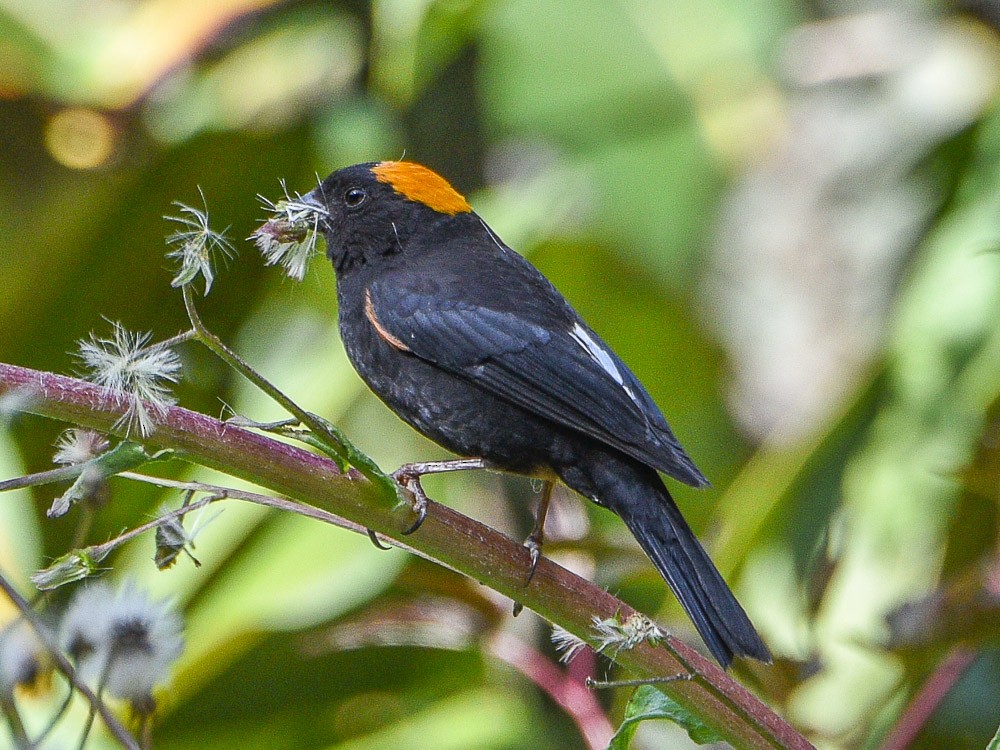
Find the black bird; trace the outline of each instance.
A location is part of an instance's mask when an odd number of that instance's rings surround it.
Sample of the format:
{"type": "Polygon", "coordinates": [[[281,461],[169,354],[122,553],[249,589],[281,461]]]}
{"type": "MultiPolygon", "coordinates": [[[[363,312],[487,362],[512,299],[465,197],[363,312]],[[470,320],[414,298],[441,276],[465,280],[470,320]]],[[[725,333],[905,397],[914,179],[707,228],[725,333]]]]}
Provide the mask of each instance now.
{"type": "MultiPolygon", "coordinates": [[[[657,406],[635,376],[534,266],[505,245],[445,179],[419,164],[391,161],[354,165],[334,172],[303,199],[316,207],[336,275],[341,335],[351,362],[371,389],[400,417],[423,434],[457,455],[481,459],[482,466],[547,479],[547,491],[555,478],[621,517],[673,590],[717,661],[727,667],[735,655],[770,661],[768,649],[681,514],[657,472],[698,488],[708,482],[684,451],[657,406]]],[[[548,491],[529,544],[536,560],[548,491]]]]}

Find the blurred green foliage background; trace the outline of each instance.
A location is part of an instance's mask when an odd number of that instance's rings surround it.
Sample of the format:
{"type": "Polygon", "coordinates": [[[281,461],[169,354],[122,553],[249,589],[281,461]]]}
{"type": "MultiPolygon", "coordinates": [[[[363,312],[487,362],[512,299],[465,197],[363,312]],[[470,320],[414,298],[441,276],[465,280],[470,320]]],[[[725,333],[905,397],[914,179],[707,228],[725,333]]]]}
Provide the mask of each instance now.
{"type": "MultiPolygon", "coordinates": [[[[405,156],[448,176],[506,242],[532,258],[644,381],[715,488],[701,493],[675,486],[679,501],[779,659],[773,667],[742,667],[736,673],[822,748],[890,747],[909,731],[915,748],[982,748],[1000,723],[998,512],[1000,355],[1000,147],[998,11],[992,3],[833,3],[714,0],[315,0],[0,0],[0,361],[62,372],[78,371],[74,342],[114,320],[164,339],[187,326],[162,245],[173,200],[198,206],[203,189],[213,225],[245,238],[264,216],[255,195],[280,197],[279,179],[301,192],[340,165],[405,156]],[[928,684],[943,696],[922,712],[910,704],[928,684]]],[[[198,569],[187,559],[162,574],[152,566],[153,539],[140,539],[113,560],[112,579],[131,578],[184,606],[188,646],[161,704],[156,748],[568,748],[596,746],[621,715],[626,691],[597,694],[600,705],[566,709],[552,698],[560,681],[616,674],[602,659],[584,653],[566,669],[556,663],[546,624],[466,580],[399,551],[385,552],[344,531],[230,502],[197,536],[198,569]]],[[[206,323],[302,405],[336,421],[384,467],[441,456],[368,394],[347,364],[336,334],[333,271],[317,260],[301,286],[284,278],[244,244],[201,307],[206,323]]],[[[547,554],[652,614],[678,635],[698,641],[666,587],[616,518],[563,491],[551,519],[547,554]]],[[[54,489],[0,496],[0,570],[20,582],[70,545],[78,518],[44,519],[54,489]]],[[[530,529],[531,485],[507,477],[454,475],[426,483],[433,496],[520,538],[530,529]]],[[[188,407],[219,415],[224,404],[258,420],[282,416],[202,350],[190,346],[178,397],[188,407]]],[[[0,478],[47,469],[61,425],[24,416],[0,432],[0,478]]],[[[117,480],[87,539],[96,542],[144,521],[178,496],[117,480]]],[[[684,732],[663,722],[642,727],[635,747],[686,747],[684,732]]],[[[32,721],[43,723],[60,698],[52,692],[28,699],[32,721]]],[[[181,478],[192,471],[176,461],[163,470],[181,478]]],[[[61,725],[74,738],[84,712],[61,725]]]]}

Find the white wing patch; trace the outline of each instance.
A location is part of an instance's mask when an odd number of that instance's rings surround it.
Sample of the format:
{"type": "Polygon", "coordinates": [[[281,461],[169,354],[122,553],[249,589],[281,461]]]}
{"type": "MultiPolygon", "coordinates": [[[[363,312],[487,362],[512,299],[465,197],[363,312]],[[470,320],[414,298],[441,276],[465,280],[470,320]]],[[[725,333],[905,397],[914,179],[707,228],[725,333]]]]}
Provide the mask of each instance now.
{"type": "Polygon", "coordinates": [[[648,416],[642,404],[630,386],[624,384],[624,378],[608,351],[599,344],[593,338],[578,322],[570,331],[571,336],[603,370],[609,374],[617,384],[621,386],[630,399],[638,406],[647,425],[647,432],[651,429],[648,416]]]}
{"type": "MultiPolygon", "coordinates": [[[[579,323],[575,323],[570,335],[587,352],[589,356],[607,372],[619,385],[624,387],[624,379],[614,361],[608,352],[595,341],[579,323]]],[[[633,394],[629,393],[630,397],[634,398],[633,394]]]]}

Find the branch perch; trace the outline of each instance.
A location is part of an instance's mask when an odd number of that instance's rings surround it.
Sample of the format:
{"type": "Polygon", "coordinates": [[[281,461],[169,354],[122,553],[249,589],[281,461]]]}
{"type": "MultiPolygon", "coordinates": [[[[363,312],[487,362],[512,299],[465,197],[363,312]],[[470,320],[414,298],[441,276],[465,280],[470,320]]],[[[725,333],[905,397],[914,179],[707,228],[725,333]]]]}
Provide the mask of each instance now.
{"type": "MultiPolygon", "coordinates": [[[[403,538],[402,532],[413,522],[407,507],[390,508],[376,487],[354,470],[342,474],[331,459],[177,406],[154,415],[155,431],[144,442],[150,448],[171,448],[188,461],[224,472],[350,520],[359,527],[372,529],[517,601],[593,645],[592,618],[626,618],[635,611],[614,596],[543,557],[529,585],[523,585],[531,554],[525,547],[502,534],[447,507],[431,501],[425,521],[417,533],[403,538]]],[[[713,663],[676,638],[669,636],[658,646],[643,643],[617,654],[616,661],[641,679],[693,674],[693,678],[662,685],[662,689],[738,748],[806,750],[814,747],[786,722],[713,663]]],[[[0,396],[13,392],[25,394],[24,409],[32,413],[109,433],[121,432],[114,427],[129,406],[126,400],[85,381],[0,363],[0,396]]]]}

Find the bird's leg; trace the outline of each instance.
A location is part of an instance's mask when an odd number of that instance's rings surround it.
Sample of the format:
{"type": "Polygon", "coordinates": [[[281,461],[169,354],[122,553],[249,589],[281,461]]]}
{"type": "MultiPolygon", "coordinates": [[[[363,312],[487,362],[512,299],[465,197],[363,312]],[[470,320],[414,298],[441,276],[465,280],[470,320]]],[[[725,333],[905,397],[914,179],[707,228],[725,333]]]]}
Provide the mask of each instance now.
{"type": "Polygon", "coordinates": [[[487,462],[481,458],[468,458],[438,461],[409,463],[400,467],[391,475],[395,481],[413,496],[413,508],[417,516],[415,522],[402,534],[407,535],[414,533],[420,526],[426,517],[428,498],[421,485],[420,478],[425,475],[439,473],[467,470],[488,468],[487,462]]]}
{"type": "Polygon", "coordinates": [[[531,532],[523,544],[529,551],[531,558],[531,562],[525,586],[529,584],[536,570],[541,554],[542,545],[544,537],[544,526],[555,484],[550,480],[544,480],[538,507],[535,517],[535,522],[531,532]]]}
{"type": "MultiPolygon", "coordinates": [[[[542,491],[537,511],[535,515],[535,522],[531,532],[524,543],[530,554],[531,562],[527,578],[524,585],[528,587],[533,577],[541,555],[541,551],[544,534],[544,526],[554,487],[554,482],[550,480],[544,480],[542,491]]],[[[523,603],[515,601],[513,605],[512,616],[517,617],[523,609],[523,603]]]]}

